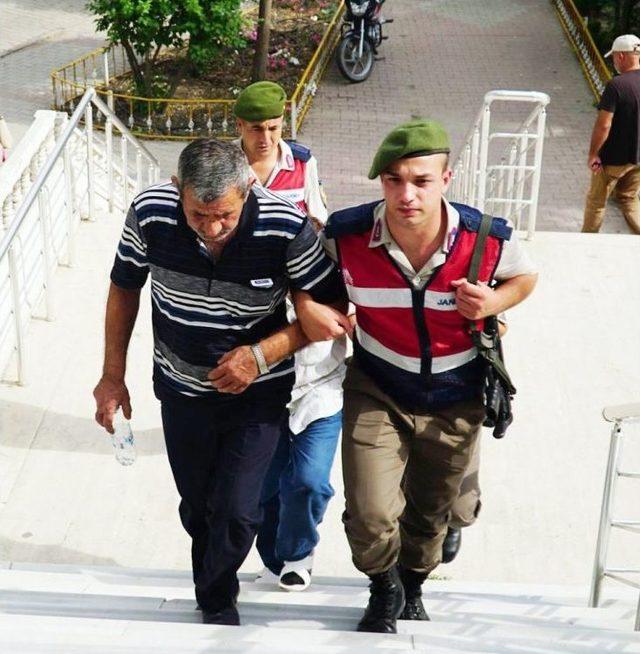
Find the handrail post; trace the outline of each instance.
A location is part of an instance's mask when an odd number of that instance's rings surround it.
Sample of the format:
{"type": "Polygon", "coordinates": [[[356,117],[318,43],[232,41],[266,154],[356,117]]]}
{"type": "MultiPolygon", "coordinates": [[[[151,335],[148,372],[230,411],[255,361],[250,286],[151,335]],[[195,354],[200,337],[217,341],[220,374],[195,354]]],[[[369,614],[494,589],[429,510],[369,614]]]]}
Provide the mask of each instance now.
{"type": "Polygon", "coordinates": [[[105,87],[108,87],[110,82],[109,74],[108,51],[106,48],[103,52],[103,71],[104,83],[105,87]]]}
{"type": "MultiPolygon", "coordinates": [[[[107,168],[107,193],[108,209],[109,213],[113,213],[114,207],[114,186],[113,163],[113,124],[111,114],[107,113],[105,124],[106,170],[107,168]]],[[[111,113],[114,111],[114,106],[113,91],[107,91],[107,106],[111,113]]]]}
{"type": "Polygon", "coordinates": [[[486,101],[484,109],[481,126],[480,145],[480,153],[478,165],[477,193],[475,204],[477,210],[484,211],[486,191],[489,130],[490,127],[491,113],[490,103],[486,101]]]}
{"type": "Polygon", "coordinates": [[[52,283],[53,277],[52,272],[54,265],[52,253],[51,233],[47,200],[49,195],[45,186],[38,195],[38,210],[42,241],[43,239],[44,272],[43,276],[44,280],[45,314],[45,319],[51,322],[54,318],[52,283]]]}
{"type": "Polygon", "coordinates": [[[142,162],[142,153],[139,147],[136,150],[136,194],[140,193],[143,189],[142,182],[143,177],[142,162]]]}
{"type": "Polygon", "coordinates": [[[13,305],[14,323],[16,335],[17,376],[17,381],[18,385],[25,385],[27,380],[26,373],[26,368],[24,340],[21,312],[21,302],[18,269],[15,250],[17,246],[13,245],[8,249],[8,257],[9,271],[11,283],[11,290],[13,305]]]}
{"type": "Polygon", "coordinates": [[[589,606],[594,608],[598,606],[601,586],[605,565],[611,528],[611,516],[617,468],[621,443],[621,421],[615,421],[611,434],[610,444],[603,493],[596,550],[589,601],[589,606]]]}
{"type": "Polygon", "coordinates": [[[67,259],[66,266],[73,267],[75,260],[75,253],[74,204],[72,180],[72,168],[70,155],[68,149],[68,145],[65,145],[63,151],[63,165],[65,196],[65,205],[67,221],[67,238],[68,242],[67,249],[67,259]]]}
{"type": "Polygon", "coordinates": [[[532,239],[535,231],[537,216],[538,199],[541,176],[542,159],[546,122],[546,108],[542,107],[538,116],[537,131],[537,135],[534,154],[534,161],[535,167],[532,178],[531,187],[531,192],[532,202],[529,208],[529,216],[527,236],[528,241],[532,239]]]}
{"type": "Polygon", "coordinates": [[[95,175],[93,144],[93,109],[90,102],[86,107],[85,116],[86,144],[87,160],[87,181],[88,203],[88,221],[95,221],[95,175]]]}
{"type": "Polygon", "coordinates": [[[128,164],[127,140],[124,134],[121,137],[121,164],[122,168],[121,173],[123,188],[123,208],[126,214],[129,204],[129,187],[128,164]]]}

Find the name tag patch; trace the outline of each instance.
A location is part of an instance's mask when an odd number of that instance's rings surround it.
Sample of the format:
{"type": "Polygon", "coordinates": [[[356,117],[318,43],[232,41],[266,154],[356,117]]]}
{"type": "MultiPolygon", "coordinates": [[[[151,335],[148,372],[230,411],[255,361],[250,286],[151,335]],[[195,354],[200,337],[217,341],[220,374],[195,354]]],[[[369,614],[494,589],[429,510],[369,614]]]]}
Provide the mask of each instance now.
{"type": "Polygon", "coordinates": [[[256,279],[250,280],[250,285],[256,288],[269,288],[273,287],[273,280],[270,278],[262,278],[260,279],[256,279]]]}

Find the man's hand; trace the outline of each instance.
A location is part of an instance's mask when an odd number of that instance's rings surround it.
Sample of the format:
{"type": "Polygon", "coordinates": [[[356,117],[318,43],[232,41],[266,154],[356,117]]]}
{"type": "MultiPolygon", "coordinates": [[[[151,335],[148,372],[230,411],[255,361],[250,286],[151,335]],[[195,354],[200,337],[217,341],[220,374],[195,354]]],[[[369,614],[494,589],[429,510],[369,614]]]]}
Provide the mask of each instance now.
{"type": "Polygon", "coordinates": [[[131,406],[129,393],[123,379],[116,379],[104,374],[99,381],[93,392],[94,397],[96,401],[96,407],[95,420],[110,434],[114,433],[113,423],[114,415],[120,406],[127,421],[131,418],[131,406]]]}
{"type": "Polygon", "coordinates": [[[295,305],[297,317],[307,337],[312,341],[330,341],[348,334],[350,337],[354,328],[348,317],[336,309],[328,305],[318,303],[307,297],[302,300],[296,301],[295,305]]]}
{"type": "Polygon", "coordinates": [[[254,355],[249,346],[240,346],[226,353],[219,359],[217,367],[211,370],[207,376],[211,380],[213,387],[220,392],[225,393],[237,394],[241,393],[258,377],[259,371],[254,355]]]}
{"type": "Polygon", "coordinates": [[[469,320],[478,320],[486,317],[498,313],[495,291],[485,283],[481,282],[477,285],[469,283],[466,278],[462,278],[451,282],[455,290],[456,305],[459,313],[469,320]]]}
{"type": "Polygon", "coordinates": [[[588,166],[592,173],[597,173],[601,172],[602,168],[602,163],[600,157],[597,155],[590,155],[588,159],[588,166]]]}

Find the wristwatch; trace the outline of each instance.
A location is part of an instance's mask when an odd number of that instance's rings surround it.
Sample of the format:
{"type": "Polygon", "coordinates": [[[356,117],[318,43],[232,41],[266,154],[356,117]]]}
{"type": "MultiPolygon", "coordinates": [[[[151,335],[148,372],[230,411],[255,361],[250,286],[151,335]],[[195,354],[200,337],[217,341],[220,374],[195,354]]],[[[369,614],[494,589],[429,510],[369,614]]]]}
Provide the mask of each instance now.
{"type": "Polygon", "coordinates": [[[254,356],[259,372],[261,375],[269,373],[269,367],[261,347],[259,343],[249,346],[254,356]]]}

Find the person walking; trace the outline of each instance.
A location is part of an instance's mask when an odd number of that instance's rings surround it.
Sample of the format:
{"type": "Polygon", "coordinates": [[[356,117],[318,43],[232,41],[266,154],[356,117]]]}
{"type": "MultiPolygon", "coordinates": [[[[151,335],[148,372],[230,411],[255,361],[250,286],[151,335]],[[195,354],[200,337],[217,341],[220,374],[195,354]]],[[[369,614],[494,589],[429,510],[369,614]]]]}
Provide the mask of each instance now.
{"type": "MultiPolygon", "coordinates": [[[[192,563],[195,594],[206,624],[239,624],[237,571],[248,553],[261,520],[260,490],[281,434],[294,377],[292,353],[309,342],[298,323],[287,324],[285,301],[289,289],[302,289],[320,302],[338,302],[344,296],[336,266],[326,257],[307,218],[296,207],[260,187],[252,188],[253,176],[242,150],[232,143],[197,138],[180,153],[177,176],[169,183],[153,186],[137,196],[128,212],[113,266],[106,311],[104,372],[94,391],[97,422],[112,434],[114,413],[120,406],[128,419],[131,414],[131,402],[125,380],[127,348],[139,307],[140,291],[150,274],[154,341],[154,392],[161,403],[162,421],[169,460],[181,500],[179,512],[183,526],[192,539],[192,563]]],[[[323,339],[346,333],[336,321],[323,339]]]]}
{"type": "MultiPolygon", "coordinates": [[[[264,518],[257,535],[257,548],[265,567],[257,579],[278,583],[283,590],[304,591],[311,582],[314,551],[319,541],[318,528],[334,491],[329,479],[341,428],[342,406],[342,383],[345,371],[346,338],[330,341],[312,343],[295,354],[295,382],[288,410],[289,414],[264,483],[261,502],[264,518]]],[[[240,136],[238,143],[245,153],[259,185],[279,196],[294,203],[309,217],[316,228],[321,229],[328,216],[318,175],[317,163],[310,150],[301,144],[284,140],[282,134],[286,96],[283,88],[271,81],[253,83],[240,93],[234,109],[240,136]]],[[[296,320],[293,305],[288,302],[289,320],[296,320]]]]}
{"type": "Polygon", "coordinates": [[[607,83],[598,105],[598,113],[592,133],[587,164],[592,175],[586,201],[582,231],[590,233],[599,232],[603,221],[607,199],[614,191],[627,224],[634,233],[640,234],[640,203],[638,196],[640,189],[640,37],[630,34],[617,37],[606,57],[612,56],[613,66],[619,74],[607,83]]]}
{"type": "MultiPolygon", "coordinates": [[[[339,263],[349,299],[357,307],[353,354],[345,377],[342,451],[346,506],[343,519],[355,566],[371,578],[369,602],[357,630],[395,633],[397,619],[428,620],[421,598],[421,585],[440,561],[452,505],[456,500],[485,416],[483,403],[484,365],[470,336],[469,321],[482,327],[484,318],[502,312],[524,300],[536,285],[535,269],[521,250],[509,224],[501,218],[492,218],[479,270],[479,285],[469,283],[466,278],[483,215],[476,209],[447,201],[444,196],[453,175],[448,165],[449,139],[445,129],[435,121],[416,120],[397,126],[384,139],[375,156],[368,178],[380,177],[384,199],[332,213],[325,230],[326,248],[339,263]]],[[[296,309],[308,337],[317,339],[332,322],[319,315],[312,298],[302,295],[296,309]]]]}

